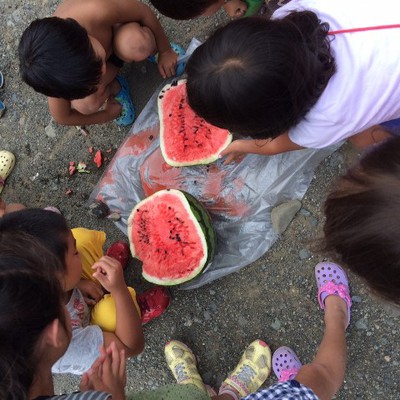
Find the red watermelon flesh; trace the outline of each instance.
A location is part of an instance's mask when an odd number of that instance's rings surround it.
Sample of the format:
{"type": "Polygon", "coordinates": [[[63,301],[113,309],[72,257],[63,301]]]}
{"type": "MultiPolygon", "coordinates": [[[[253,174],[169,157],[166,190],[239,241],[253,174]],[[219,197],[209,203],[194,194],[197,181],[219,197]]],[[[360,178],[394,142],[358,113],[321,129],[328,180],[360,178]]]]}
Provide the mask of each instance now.
{"type": "Polygon", "coordinates": [[[199,203],[189,195],[177,190],[166,189],[158,192],[137,204],[130,215],[128,222],[128,234],[132,255],[143,262],[143,275],[146,280],[161,285],[176,285],[192,279],[202,271],[209,261],[209,256],[215,252],[215,234],[206,211],[198,210],[199,203]],[[196,204],[192,204],[193,199],[196,204]]]}
{"type": "Polygon", "coordinates": [[[165,160],[169,165],[177,167],[212,163],[218,159],[219,155],[232,141],[232,136],[228,130],[216,127],[208,123],[194,112],[187,102],[186,85],[186,80],[182,80],[166,85],[161,91],[158,98],[158,104],[160,123],[160,145],[163,156],[165,160]]]}

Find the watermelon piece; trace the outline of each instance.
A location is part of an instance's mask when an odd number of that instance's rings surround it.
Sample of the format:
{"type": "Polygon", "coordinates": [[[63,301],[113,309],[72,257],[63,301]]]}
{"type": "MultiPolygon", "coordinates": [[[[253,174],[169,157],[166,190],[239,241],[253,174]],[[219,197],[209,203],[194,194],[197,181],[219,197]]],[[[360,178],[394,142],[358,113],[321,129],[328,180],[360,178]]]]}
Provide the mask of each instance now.
{"type": "Polygon", "coordinates": [[[173,189],[166,189],[158,192],[138,203],[132,211],[128,220],[128,234],[132,256],[137,258],[143,262],[143,277],[148,281],[156,284],[165,286],[181,284],[196,277],[214,257],[216,246],[216,235],[209,215],[205,208],[192,196],[188,193],[173,189]]]}
{"type": "Polygon", "coordinates": [[[218,159],[219,155],[232,141],[232,134],[227,130],[216,127],[208,123],[202,118],[196,114],[188,104],[186,90],[186,80],[179,80],[165,86],[160,92],[158,99],[158,106],[160,122],[160,145],[163,156],[165,160],[169,165],[177,167],[212,163],[218,159]]]}

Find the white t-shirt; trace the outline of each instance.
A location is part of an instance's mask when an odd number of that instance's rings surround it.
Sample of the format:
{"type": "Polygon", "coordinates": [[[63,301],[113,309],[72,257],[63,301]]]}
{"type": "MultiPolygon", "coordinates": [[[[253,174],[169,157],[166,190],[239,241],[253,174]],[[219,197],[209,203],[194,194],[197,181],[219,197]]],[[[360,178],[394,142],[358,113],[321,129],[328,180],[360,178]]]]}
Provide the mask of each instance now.
{"type": "Polygon", "coordinates": [[[52,373],[70,373],[80,375],[87,371],[100,354],[99,351],[99,346],[103,345],[103,333],[100,327],[96,325],[89,325],[90,319],[90,310],[85,302],[82,294],[79,289],[74,288],[70,299],[66,307],[71,318],[72,330],[72,340],[65,354],[52,366],[52,373]]]}
{"type": "MultiPolygon", "coordinates": [[[[361,32],[337,34],[331,42],[331,51],[336,61],[337,71],[332,77],[318,101],[299,124],[290,130],[289,137],[295,143],[306,148],[322,148],[341,141],[373,125],[400,117],[400,28],[373,30],[361,32]]],[[[273,13],[273,19],[282,18],[292,10],[309,10],[315,12],[321,21],[329,23],[330,31],[334,30],[396,24],[400,24],[400,0],[382,0],[378,2],[371,0],[293,0],[273,13]]]]}

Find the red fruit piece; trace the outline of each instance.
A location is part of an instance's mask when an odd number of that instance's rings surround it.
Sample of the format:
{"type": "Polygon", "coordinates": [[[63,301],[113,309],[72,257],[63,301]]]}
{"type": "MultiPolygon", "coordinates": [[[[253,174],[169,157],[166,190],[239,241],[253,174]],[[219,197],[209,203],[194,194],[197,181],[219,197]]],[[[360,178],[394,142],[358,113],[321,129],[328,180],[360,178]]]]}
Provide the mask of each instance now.
{"type": "Polygon", "coordinates": [[[88,149],[89,153],[93,153],[93,146],[90,146],[88,149]]]}
{"type": "Polygon", "coordinates": [[[65,193],[68,197],[69,196],[72,195],[73,191],[71,189],[67,189],[65,193]]]}
{"type": "Polygon", "coordinates": [[[69,175],[72,176],[76,171],[75,162],[71,161],[70,163],[69,161],[69,175]]]}
{"type": "Polygon", "coordinates": [[[95,154],[95,156],[93,160],[97,166],[97,168],[100,168],[102,166],[103,158],[102,154],[100,150],[98,150],[95,154]]]}

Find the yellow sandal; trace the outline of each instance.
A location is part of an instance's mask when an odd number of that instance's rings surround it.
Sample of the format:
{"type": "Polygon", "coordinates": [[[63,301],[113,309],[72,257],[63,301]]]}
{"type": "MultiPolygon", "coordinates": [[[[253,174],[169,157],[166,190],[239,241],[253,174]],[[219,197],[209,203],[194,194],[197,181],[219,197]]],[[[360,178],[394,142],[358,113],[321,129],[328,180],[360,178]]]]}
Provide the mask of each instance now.
{"type": "Polygon", "coordinates": [[[183,343],[176,340],[172,340],[165,345],[165,355],[167,363],[178,384],[192,384],[207,394],[207,389],[204,384],[202,379],[198,372],[196,364],[196,359],[190,348],[183,343]]]}
{"type": "Polygon", "coordinates": [[[221,386],[218,394],[222,394],[223,391],[232,389],[242,397],[246,396],[257,391],[268,377],[271,371],[271,352],[267,344],[260,340],[255,340],[247,347],[234,371],[227,377],[221,386]]]}
{"type": "Polygon", "coordinates": [[[2,191],[6,180],[8,176],[9,176],[15,165],[15,158],[14,154],[8,151],[4,150],[0,152],[0,195],[2,191]]]}

